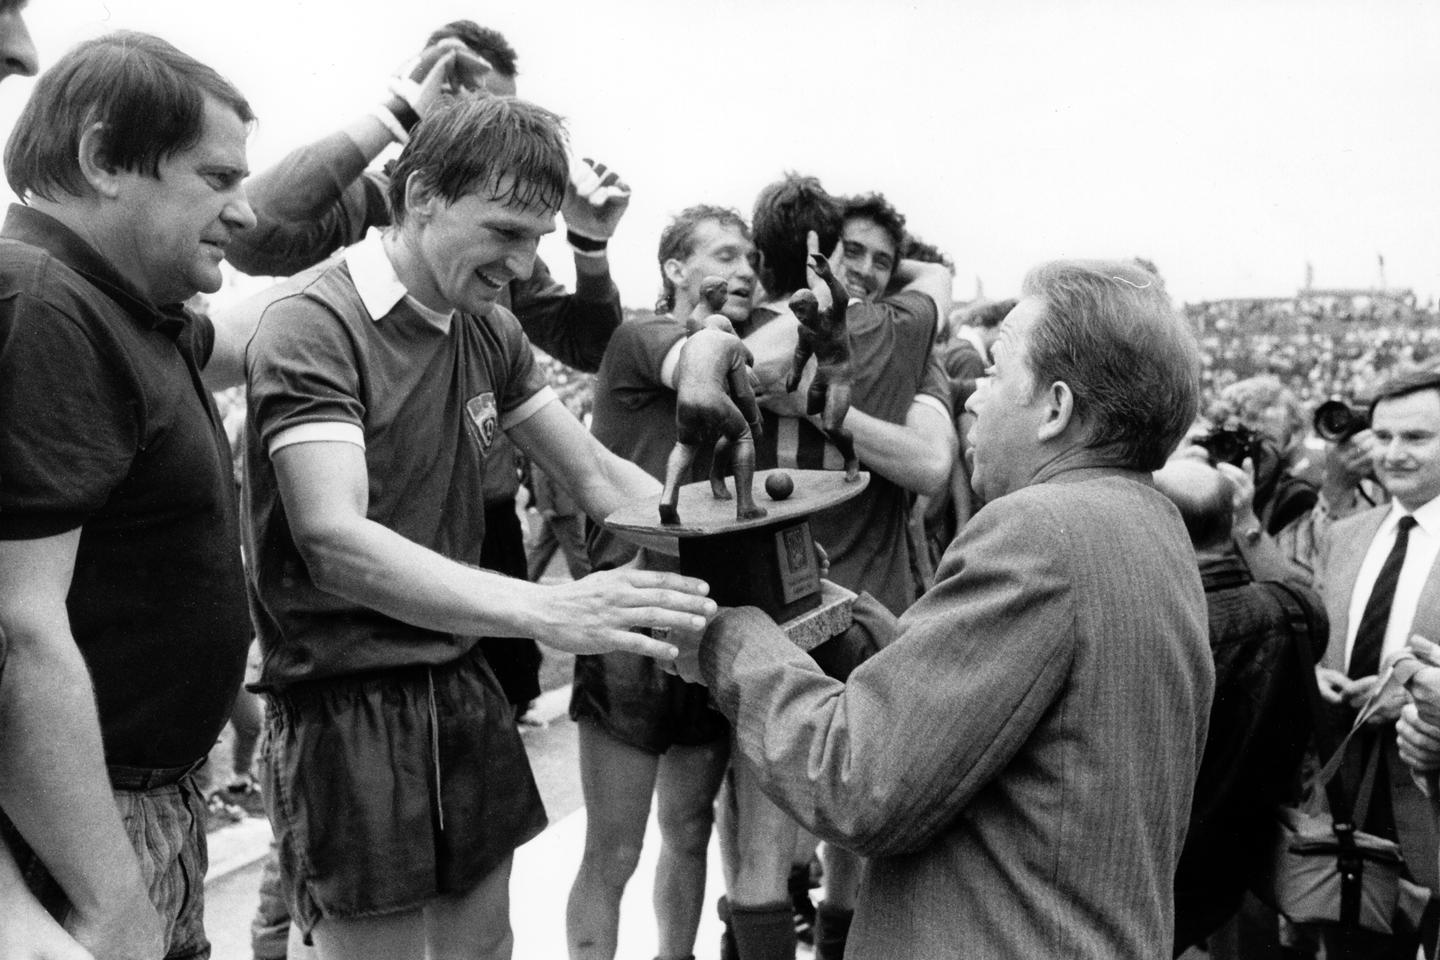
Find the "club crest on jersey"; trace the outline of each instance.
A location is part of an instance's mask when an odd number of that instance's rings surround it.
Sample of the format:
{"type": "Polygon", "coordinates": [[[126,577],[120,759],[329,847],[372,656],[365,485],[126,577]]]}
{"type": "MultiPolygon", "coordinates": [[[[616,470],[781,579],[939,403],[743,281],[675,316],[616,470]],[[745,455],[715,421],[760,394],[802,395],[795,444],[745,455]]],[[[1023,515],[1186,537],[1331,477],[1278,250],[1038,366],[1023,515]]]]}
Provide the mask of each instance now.
{"type": "Polygon", "coordinates": [[[494,393],[485,392],[470,399],[466,405],[466,411],[475,427],[480,443],[482,455],[487,453],[492,445],[498,430],[498,410],[494,393]]]}

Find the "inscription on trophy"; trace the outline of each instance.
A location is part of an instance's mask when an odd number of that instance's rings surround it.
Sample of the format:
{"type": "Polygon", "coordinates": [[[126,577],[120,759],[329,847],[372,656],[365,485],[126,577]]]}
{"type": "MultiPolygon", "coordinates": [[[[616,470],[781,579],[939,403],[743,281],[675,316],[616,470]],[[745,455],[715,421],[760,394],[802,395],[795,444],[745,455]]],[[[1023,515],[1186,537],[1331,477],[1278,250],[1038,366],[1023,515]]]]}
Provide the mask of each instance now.
{"type": "Polygon", "coordinates": [[[776,530],[774,536],[779,582],[783,603],[790,604],[819,590],[819,577],[818,564],[808,519],[797,524],[776,530]]]}

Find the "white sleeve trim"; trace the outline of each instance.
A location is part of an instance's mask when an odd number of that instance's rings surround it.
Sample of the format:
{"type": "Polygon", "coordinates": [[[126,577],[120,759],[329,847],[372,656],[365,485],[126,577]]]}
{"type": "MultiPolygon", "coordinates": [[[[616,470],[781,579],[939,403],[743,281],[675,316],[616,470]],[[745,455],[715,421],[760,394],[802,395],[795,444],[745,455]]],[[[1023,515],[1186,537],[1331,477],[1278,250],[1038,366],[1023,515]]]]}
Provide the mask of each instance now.
{"type": "Polygon", "coordinates": [[[550,386],[546,385],[525,401],[518,407],[502,416],[500,422],[501,429],[508,430],[518,425],[528,419],[551,402],[559,402],[559,397],[550,386]]]}
{"type": "Polygon", "coordinates": [[[283,430],[270,441],[267,452],[272,457],[278,450],[291,445],[310,442],[342,442],[354,444],[364,450],[365,446],[363,430],[358,424],[342,421],[320,421],[300,424],[283,430]]]}
{"type": "Polygon", "coordinates": [[[950,418],[950,413],[943,401],[933,395],[925,393],[916,393],[913,399],[913,402],[925,404],[932,407],[948,419],[950,418]]]}
{"type": "Polygon", "coordinates": [[[677,389],[677,377],[680,354],[688,338],[682,337],[672,347],[663,359],[660,369],[660,377],[662,384],[672,390],[677,389]]]}

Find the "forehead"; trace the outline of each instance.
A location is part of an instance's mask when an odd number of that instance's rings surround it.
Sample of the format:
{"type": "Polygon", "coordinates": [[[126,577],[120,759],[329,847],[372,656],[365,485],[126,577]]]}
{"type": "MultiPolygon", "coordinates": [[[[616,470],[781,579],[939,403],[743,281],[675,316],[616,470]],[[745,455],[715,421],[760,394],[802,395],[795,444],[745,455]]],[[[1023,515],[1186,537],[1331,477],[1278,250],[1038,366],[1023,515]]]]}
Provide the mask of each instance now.
{"type": "Polygon", "coordinates": [[[892,239],[888,232],[873,220],[863,217],[856,217],[845,221],[842,228],[842,239],[847,242],[860,244],[872,250],[887,253],[893,258],[897,252],[892,239]]]}
{"type": "Polygon", "coordinates": [[[1373,428],[1394,430],[1410,428],[1440,429],[1440,389],[1425,389],[1397,397],[1382,399],[1375,405],[1373,419],[1373,428]]]}
{"type": "Polygon", "coordinates": [[[710,254],[727,247],[747,251],[752,247],[751,241],[746,238],[738,225],[726,223],[713,219],[706,219],[697,224],[691,235],[692,256],[710,254]]]}
{"type": "Polygon", "coordinates": [[[246,171],[246,142],[249,132],[249,127],[232,108],[207,95],[203,102],[201,137],[193,145],[173,155],[172,160],[231,167],[246,171]]]}
{"type": "Polygon", "coordinates": [[[998,353],[1002,351],[1012,353],[1026,350],[1032,328],[1044,312],[1044,303],[1039,298],[1028,297],[1020,300],[1001,323],[995,349],[998,353]]]}
{"type": "Polygon", "coordinates": [[[529,227],[545,230],[551,229],[558,209],[536,201],[522,202],[520,198],[534,193],[522,182],[518,183],[512,175],[507,174],[479,186],[449,204],[455,213],[488,226],[522,229],[529,227]]]}

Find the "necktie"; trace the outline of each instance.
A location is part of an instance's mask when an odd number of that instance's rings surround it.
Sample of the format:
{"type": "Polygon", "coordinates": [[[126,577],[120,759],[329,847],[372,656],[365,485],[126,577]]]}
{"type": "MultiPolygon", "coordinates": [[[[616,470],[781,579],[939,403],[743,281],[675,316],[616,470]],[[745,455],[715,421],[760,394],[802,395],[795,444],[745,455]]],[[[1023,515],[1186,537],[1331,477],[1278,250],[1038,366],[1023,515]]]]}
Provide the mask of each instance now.
{"type": "Polygon", "coordinates": [[[1363,612],[1352,650],[1348,675],[1352,680],[1378,673],[1381,653],[1400,572],[1404,562],[1410,530],[1417,524],[1413,516],[1405,515],[1398,520],[1394,545],[1383,563],[1363,612]]]}

